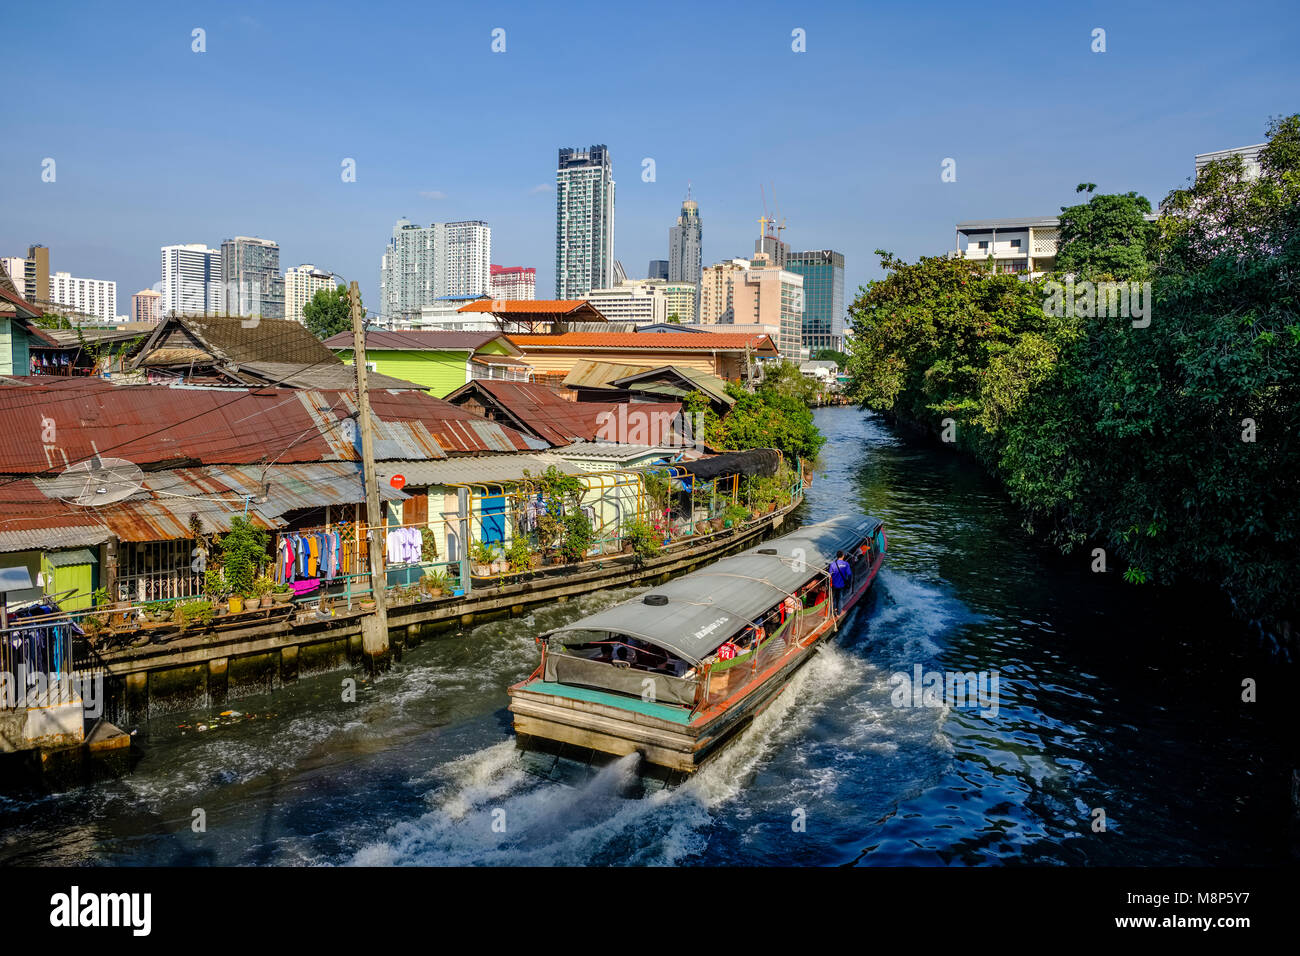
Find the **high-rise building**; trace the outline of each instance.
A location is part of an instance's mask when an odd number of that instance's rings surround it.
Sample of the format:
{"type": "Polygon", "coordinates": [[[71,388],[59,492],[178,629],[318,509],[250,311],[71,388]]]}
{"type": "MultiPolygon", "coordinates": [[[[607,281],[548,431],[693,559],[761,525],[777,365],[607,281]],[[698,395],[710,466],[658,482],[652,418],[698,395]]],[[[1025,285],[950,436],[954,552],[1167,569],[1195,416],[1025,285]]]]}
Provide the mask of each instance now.
{"type": "Polygon", "coordinates": [[[779,268],[786,268],[789,252],[789,245],[776,236],[765,234],[755,241],[755,254],[762,253],[767,254],[769,263],[779,268]]]}
{"type": "Polygon", "coordinates": [[[612,176],[612,163],[607,147],[602,144],[585,151],[569,148],[560,148],[556,178],[557,208],[556,235],[556,299],[572,299],[580,297],[591,289],[608,288],[613,285],[615,183],[612,176]]]}
{"type": "Polygon", "coordinates": [[[175,245],[161,247],[161,308],[164,316],[174,312],[181,314],[221,314],[224,306],[224,291],[222,281],[222,252],[199,243],[175,245]]]}
{"type": "Polygon", "coordinates": [[[398,219],[381,261],[381,306],[384,324],[394,328],[413,323],[419,316],[421,307],[448,296],[476,296],[490,293],[491,229],[485,221],[468,221],[431,224],[427,227],[418,226],[405,219],[398,219]]]}
{"type": "Polygon", "coordinates": [[[33,304],[49,302],[50,295],[49,249],[40,245],[33,245],[28,248],[26,256],[3,258],[5,269],[22,297],[33,304]]]}
{"type": "Polygon", "coordinates": [[[139,323],[157,323],[163,316],[160,307],[161,293],[151,289],[144,289],[132,296],[132,321],[139,323]]]}
{"type": "Polygon", "coordinates": [[[116,281],[76,278],[65,272],[55,272],[49,279],[49,292],[48,301],[56,313],[62,306],[73,312],[94,316],[97,320],[112,324],[117,320],[116,305],[116,281]]]}
{"type": "Polygon", "coordinates": [[[844,291],[844,255],[831,250],[792,252],[787,259],[786,269],[803,277],[803,309],[802,344],[812,354],[821,349],[843,350],[846,325],[844,291]]]}
{"type": "Polygon", "coordinates": [[[232,315],[257,315],[268,318],[284,318],[284,281],[279,270],[279,245],[273,241],[252,237],[239,236],[222,242],[222,274],[224,286],[224,308],[232,315]]]}
{"type": "Polygon", "coordinates": [[[802,276],[778,267],[769,260],[766,253],[760,252],[755,255],[748,268],[731,274],[732,319],[735,324],[776,325],[780,330],[777,345],[783,357],[797,362],[802,358],[803,290],[804,281],[802,276]]]}
{"type": "Polygon", "coordinates": [[[732,308],[732,277],[737,273],[742,272],[749,268],[750,260],[737,258],[721,262],[702,269],[700,285],[700,309],[696,321],[702,324],[714,324],[732,319],[729,314],[732,308]]]}
{"type": "Polygon", "coordinates": [[[650,260],[648,270],[647,279],[669,280],[669,260],[664,260],[650,260]]]}
{"type": "Polygon", "coordinates": [[[532,267],[504,267],[492,264],[490,268],[491,280],[490,296],[495,300],[536,300],[536,269],[532,267]]]}
{"type": "Polygon", "coordinates": [[[304,319],[303,310],[319,290],[332,290],[342,282],[333,274],[320,269],[311,264],[303,264],[286,270],[283,280],[284,294],[285,318],[302,323],[304,319]]]}
{"type": "MultiPolygon", "coordinates": [[[[675,282],[689,282],[699,284],[702,271],[702,226],[697,202],[691,198],[688,187],[688,196],[684,201],[675,226],[671,227],[669,233],[669,280],[675,282]]],[[[700,310],[699,297],[697,293],[693,313],[698,314],[700,310]]]]}

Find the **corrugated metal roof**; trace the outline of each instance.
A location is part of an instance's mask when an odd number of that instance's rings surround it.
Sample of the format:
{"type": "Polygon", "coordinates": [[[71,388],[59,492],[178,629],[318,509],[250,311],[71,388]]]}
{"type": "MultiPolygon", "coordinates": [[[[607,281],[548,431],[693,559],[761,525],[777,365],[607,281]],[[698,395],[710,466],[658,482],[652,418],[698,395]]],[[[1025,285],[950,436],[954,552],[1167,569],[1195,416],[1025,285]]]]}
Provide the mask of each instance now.
{"type": "Polygon", "coordinates": [[[551,446],[566,445],[573,441],[594,439],[597,434],[602,415],[614,413],[618,407],[612,403],[578,403],[567,400],[552,389],[539,384],[476,379],[469,382],[447,397],[454,404],[473,396],[491,406],[523,430],[530,432],[551,446]]]}
{"type": "Polygon", "coordinates": [[[536,476],[552,465],[567,474],[582,474],[586,471],[574,463],[552,454],[539,454],[456,458],[437,462],[377,462],[377,472],[384,481],[396,474],[402,474],[408,487],[468,483],[507,483],[522,480],[525,469],[536,476]]]}
{"type": "MultiPolygon", "coordinates": [[[[145,474],[140,490],[128,499],[92,509],[74,506],[53,497],[62,486],[54,479],[16,482],[4,487],[4,500],[0,502],[0,551],[101,544],[112,534],[124,541],[157,541],[189,538],[190,515],[198,515],[206,533],[229,531],[233,517],[245,516],[256,526],[271,528],[284,526],[283,515],[289,512],[364,501],[360,464],[349,462],[325,462],[312,464],[181,468],[145,474]],[[23,517],[38,526],[25,529],[17,527],[23,517]],[[266,502],[244,499],[261,497],[268,490],[266,502]]],[[[381,500],[403,501],[410,496],[381,481],[379,489],[381,500]]]]}
{"type": "Polygon", "coordinates": [[[654,453],[673,458],[684,453],[690,454],[691,450],[677,447],[629,444],[620,444],[604,442],[577,442],[556,450],[555,454],[571,459],[588,458],[606,458],[616,460],[631,459],[654,453]]]}
{"type": "Polygon", "coordinates": [[[569,387],[585,387],[589,388],[608,387],[613,380],[627,376],[649,371],[656,367],[651,365],[634,365],[586,360],[578,360],[564,379],[564,386],[569,387]]]}
{"type": "MultiPolygon", "coordinates": [[[[100,379],[64,379],[40,376],[24,379],[25,386],[0,389],[0,475],[54,474],[69,464],[88,460],[96,454],[122,458],[144,467],[171,462],[194,462],[206,464],[300,463],[360,458],[350,438],[357,431],[342,422],[356,411],[352,392],[282,388],[193,388],[156,385],[112,385],[100,379]]],[[[492,423],[423,392],[376,390],[370,394],[379,441],[390,442],[385,457],[440,458],[447,454],[473,454],[488,451],[528,451],[537,442],[506,426],[492,423]]]]}

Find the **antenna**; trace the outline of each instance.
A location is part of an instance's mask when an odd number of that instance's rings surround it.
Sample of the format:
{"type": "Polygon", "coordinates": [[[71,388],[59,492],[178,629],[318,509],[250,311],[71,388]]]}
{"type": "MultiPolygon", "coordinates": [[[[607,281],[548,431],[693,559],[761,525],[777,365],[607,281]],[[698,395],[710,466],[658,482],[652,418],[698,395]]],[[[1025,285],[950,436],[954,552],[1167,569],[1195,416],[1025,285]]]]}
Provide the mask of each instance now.
{"type": "Polygon", "coordinates": [[[47,493],[73,504],[86,507],[95,507],[123,500],[140,490],[143,480],[143,474],[140,466],[121,458],[103,458],[96,454],[91,459],[68,466],[60,475],[50,481],[47,493]]]}

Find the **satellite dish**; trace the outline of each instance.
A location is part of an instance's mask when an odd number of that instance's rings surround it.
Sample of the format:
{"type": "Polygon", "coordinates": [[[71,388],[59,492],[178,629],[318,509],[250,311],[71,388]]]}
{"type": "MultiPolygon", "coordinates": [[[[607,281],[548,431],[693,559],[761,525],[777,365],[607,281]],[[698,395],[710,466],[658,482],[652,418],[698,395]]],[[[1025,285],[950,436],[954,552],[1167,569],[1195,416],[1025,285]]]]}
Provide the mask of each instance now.
{"type": "Polygon", "coordinates": [[[123,500],[138,491],[142,487],[143,473],[139,466],[124,459],[96,457],[71,465],[50,483],[50,493],[63,500],[79,506],[93,507],[123,500]]]}

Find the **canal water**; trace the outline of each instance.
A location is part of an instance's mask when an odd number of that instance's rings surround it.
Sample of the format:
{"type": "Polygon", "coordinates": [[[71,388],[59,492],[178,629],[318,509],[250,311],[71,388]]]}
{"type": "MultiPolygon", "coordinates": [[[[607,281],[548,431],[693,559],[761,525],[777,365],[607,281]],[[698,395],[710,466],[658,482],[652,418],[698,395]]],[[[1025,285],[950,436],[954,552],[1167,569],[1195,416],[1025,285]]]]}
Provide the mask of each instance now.
{"type": "Polygon", "coordinates": [[[1029,539],[999,488],[965,460],[894,431],[878,418],[849,407],[816,412],[829,444],[801,517],[808,522],[858,510],[884,518],[891,545],[872,598],[725,755],[680,786],[654,789],[641,783],[634,758],[550,780],[513,744],[505,688],[535,667],[532,634],[636,593],[606,592],[426,643],[377,681],[360,680],[355,702],[343,701],[344,673],[308,678],[288,691],[230,702],[227,714],[203,711],[159,717],[134,728],[141,759],[128,775],[61,793],[0,796],[0,864],[265,864],[280,865],[745,864],[974,865],[1004,863],[1181,865],[1279,863],[1293,859],[1290,787],[1294,717],[1283,701],[1287,666],[1271,658],[1205,594],[1159,594],[1089,570],[1091,556],[1066,559],[1029,539]],[[913,676],[918,673],[983,673],[987,698],[971,702],[902,692],[898,675],[913,676]],[[1255,680],[1259,702],[1242,702],[1242,681],[1255,680]]]}

